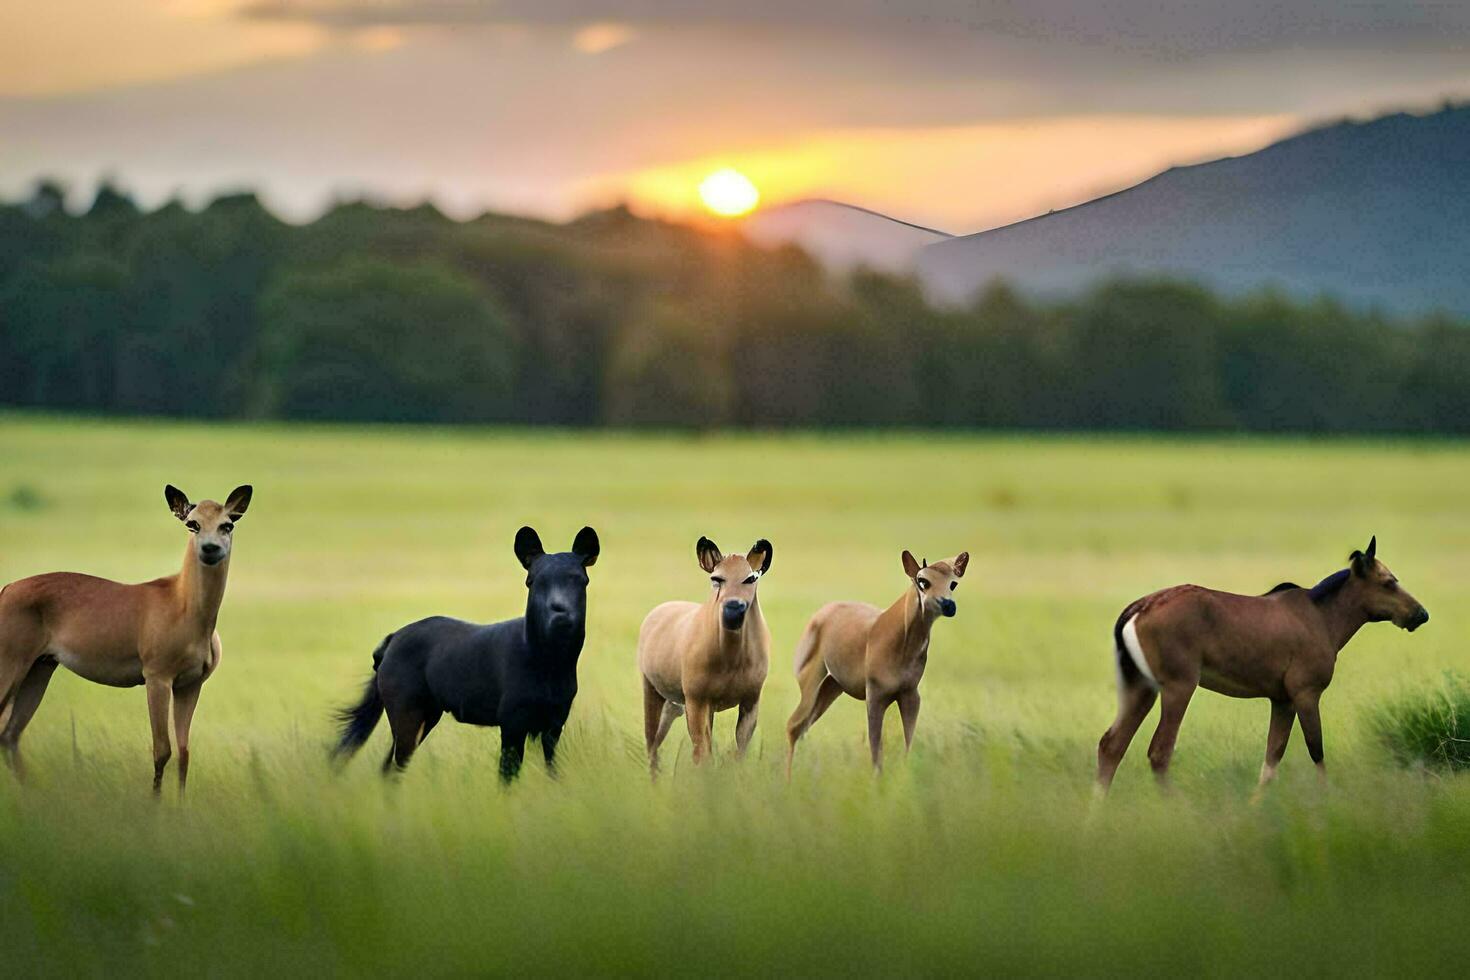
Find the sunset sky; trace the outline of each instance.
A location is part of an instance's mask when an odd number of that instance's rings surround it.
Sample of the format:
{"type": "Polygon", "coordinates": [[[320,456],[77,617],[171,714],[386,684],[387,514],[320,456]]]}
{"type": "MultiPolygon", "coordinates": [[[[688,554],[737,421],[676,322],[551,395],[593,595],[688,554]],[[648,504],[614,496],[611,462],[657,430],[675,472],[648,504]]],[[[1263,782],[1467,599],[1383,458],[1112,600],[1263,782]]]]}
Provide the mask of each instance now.
{"type": "Polygon", "coordinates": [[[728,166],[752,178],[766,203],[811,196],[836,198],[958,233],[979,230],[1116,189],[1170,165],[1254,149],[1307,123],[1470,96],[1470,4],[1275,0],[1160,3],[1156,0],[942,0],[904,3],[888,0],[282,0],[0,0],[0,193],[16,197],[42,173],[64,178],[82,195],[107,173],[151,204],[178,193],[194,203],[221,189],[255,187],[285,216],[307,218],[334,197],[365,193],[403,202],[429,197],[456,216],[488,208],[559,217],[627,197],[640,209],[678,215],[696,207],[701,179],[728,166]]]}

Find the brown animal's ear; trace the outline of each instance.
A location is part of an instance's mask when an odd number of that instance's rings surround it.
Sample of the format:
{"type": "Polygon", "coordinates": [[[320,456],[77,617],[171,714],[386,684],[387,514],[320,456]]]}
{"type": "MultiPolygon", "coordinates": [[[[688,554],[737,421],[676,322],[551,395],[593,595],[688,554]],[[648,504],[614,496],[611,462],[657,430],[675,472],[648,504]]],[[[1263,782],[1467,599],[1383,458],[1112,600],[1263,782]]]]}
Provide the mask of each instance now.
{"type": "Polygon", "coordinates": [[[177,488],[170,484],[165,487],[165,499],[172,512],[181,521],[187,520],[188,515],[193,508],[193,504],[189,502],[187,495],[177,488]]]}
{"type": "Polygon", "coordinates": [[[921,569],[920,565],[908,550],[903,550],[901,558],[904,570],[907,576],[912,579],[916,577],[921,569]]]}
{"type": "Polygon", "coordinates": [[[702,569],[708,573],[712,573],[724,557],[714,543],[706,537],[701,536],[697,541],[696,550],[699,563],[702,569]]]}
{"type": "Polygon", "coordinates": [[[600,545],[598,537],[594,529],[589,526],[584,526],[574,540],[572,551],[582,562],[585,567],[590,567],[595,564],[600,552],[600,545]]]}
{"type": "Polygon", "coordinates": [[[773,556],[772,547],[769,541],[765,539],[758,539],[751,549],[747,556],[747,560],[753,570],[763,574],[769,570],[773,556]]]}
{"type": "Polygon", "coordinates": [[[1355,551],[1351,554],[1350,559],[1353,573],[1362,577],[1366,577],[1374,565],[1376,557],[1376,535],[1371,538],[1366,552],[1355,551]]]}
{"type": "Polygon", "coordinates": [[[247,510],[252,497],[253,489],[251,485],[242,485],[233,490],[225,503],[224,508],[231,522],[238,522],[247,510]]]}
{"type": "Polygon", "coordinates": [[[968,552],[962,552],[954,559],[954,568],[956,577],[963,577],[968,564],[969,558],[968,552]]]}
{"type": "Polygon", "coordinates": [[[528,526],[522,526],[517,533],[514,544],[515,553],[522,566],[529,570],[534,562],[545,554],[542,544],[536,531],[528,526]]]}

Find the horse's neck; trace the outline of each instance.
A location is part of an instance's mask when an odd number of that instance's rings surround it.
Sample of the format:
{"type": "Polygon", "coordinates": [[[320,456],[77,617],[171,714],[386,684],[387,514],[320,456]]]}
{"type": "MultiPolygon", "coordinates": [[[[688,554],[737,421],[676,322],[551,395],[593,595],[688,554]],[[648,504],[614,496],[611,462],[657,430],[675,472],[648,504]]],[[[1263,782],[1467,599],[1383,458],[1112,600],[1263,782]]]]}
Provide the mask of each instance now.
{"type": "Polygon", "coordinates": [[[228,556],[215,566],[206,566],[195,556],[192,541],[186,549],[182,569],[175,581],[175,593],[181,607],[184,617],[194,621],[202,631],[212,634],[217,624],[218,612],[224,596],[230,560],[228,556]]]}
{"type": "Polygon", "coordinates": [[[1319,607],[1327,637],[1335,653],[1340,652],[1367,621],[1367,616],[1356,601],[1350,584],[1345,586],[1319,607]]]}
{"type": "Polygon", "coordinates": [[[879,617],[894,624],[902,652],[907,655],[914,655],[920,652],[927,646],[934,617],[924,609],[916,587],[911,586],[879,617]]]}

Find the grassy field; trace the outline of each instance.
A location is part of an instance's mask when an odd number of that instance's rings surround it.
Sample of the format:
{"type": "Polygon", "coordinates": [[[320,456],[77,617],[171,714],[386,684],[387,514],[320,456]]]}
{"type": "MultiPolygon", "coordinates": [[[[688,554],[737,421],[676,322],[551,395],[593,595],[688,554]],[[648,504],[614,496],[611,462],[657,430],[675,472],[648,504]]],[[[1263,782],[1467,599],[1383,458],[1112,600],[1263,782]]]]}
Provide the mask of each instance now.
{"type": "Polygon", "coordinates": [[[1470,783],[1398,769],[1367,730],[1374,708],[1466,664],[1470,446],[1427,444],[908,436],[680,437],[98,423],[0,416],[0,582],[59,568],[136,581],[176,570],[186,537],[162,501],[165,481],[203,498],[251,481],[256,499],[240,527],[220,629],[226,653],[195,718],[190,796],[153,801],[144,691],[105,689],[59,672],[24,744],[33,777],[24,787],[0,771],[0,973],[421,974],[835,974],[1261,972],[1301,974],[1463,972],[1470,940],[1456,913],[1470,897],[1470,783]],[[1119,608],[1138,594],[1182,580],[1259,593],[1282,579],[1316,582],[1374,533],[1383,558],[1435,616],[1418,634],[1371,626],[1346,650],[1323,707],[1331,783],[1319,788],[1297,732],[1267,801],[1248,805],[1267,730],[1267,705],[1200,693],[1183,725],[1171,798],[1153,788],[1140,735],[1105,806],[1091,806],[1093,750],[1114,709],[1110,627],[1119,608]],[[432,612],[489,621],[520,614],[525,588],[510,542],[523,522],[559,551],[585,522],[600,531],[603,557],[591,571],[590,628],[559,782],[534,761],[509,791],[496,782],[497,734],[445,722],[397,782],[378,778],[387,726],[342,775],[328,770],[329,710],[356,695],[383,633],[432,612]],[[755,753],[741,766],[728,759],[734,712],[717,721],[718,765],[694,771],[682,728],[669,740],[666,777],[651,786],[643,764],[635,639],[640,619],[656,602],[705,594],[692,544],[706,533],[729,551],[768,536],[775,560],[760,593],[776,646],[755,753]],[[895,714],[889,726],[890,770],[876,780],[867,768],[861,705],[840,701],[803,743],[793,784],[783,782],[784,723],[797,698],[790,657],[806,617],[831,598],[889,603],[903,590],[902,548],[933,558],[972,552],[955,619],[937,624],[915,751],[904,761],[895,714]]]}

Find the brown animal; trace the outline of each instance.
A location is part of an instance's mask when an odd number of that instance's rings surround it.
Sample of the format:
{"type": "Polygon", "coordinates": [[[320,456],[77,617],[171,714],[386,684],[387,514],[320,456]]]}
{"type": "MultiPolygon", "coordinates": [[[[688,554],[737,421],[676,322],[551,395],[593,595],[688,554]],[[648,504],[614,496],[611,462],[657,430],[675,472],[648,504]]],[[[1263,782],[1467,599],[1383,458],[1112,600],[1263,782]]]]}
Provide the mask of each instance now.
{"type": "Polygon", "coordinates": [[[756,727],[760,695],[768,672],[770,635],[759,605],[756,587],[772,565],[772,544],[760,538],[746,555],[722,555],[714,543],[702,536],[695,547],[699,565],[710,577],[711,591],[705,602],[667,601],[651,611],[642,624],[638,644],[638,664],[643,679],[646,743],[651,773],[658,772],[658,751],[676,718],[684,713],[693,747],[693,761],[699,765],[711,753],[714,713],[738,706],[735,740],[737,756],[743,757],[756,727]]]}
{"type": "Polygon", "coordinates": [[[90,681],[117,687],[145,685],[153,738],[154,790],[158,792],[171,751],[168,728],[170,700],[179,752],[178,778],[181,792],[187,780],[189,730],[203,682],[218,668],[222,649],[215,628],[229,569],[234,526],[246,512],[253,492],[249,485],[236,488],[223,505],[209,500],[192,505],[184,493],[170,485],[164,490],[168,506],[191,534],[179,574],[132,586],[76,573],[50,573],[19,580],[0,590],[0,742],[13,769],[22,774],[17,742],[38,706],[58,663],[90,681]]]}
{"type": "Polygon", "coordinates": [[[865,603],[839,602],[822,606],[809,623],[798,646],[795,664],[802,699],[787,724],[787,776],[789,780],[797,740],[811,727],[843,692],[866,703],[869,741],[873,767],[882,771],[882,721],[889,706],[897,701],[903,724],[906,749],[911,747],[920,705],[918,687],[926,666],[932,625],[939,616],[954,617],[957,608],[953,596],[968,565],[968,553],[930,565],[916,560],[906,549],[900,559],[911,584],[886,611],[865,603]]]}
{"type": "Polygon", "coordinates": [[[1184,584],[1145,596],[1126,607],[1114,627],[1119,701],[1118,716],[1099,742],[1097,782],[1105,792],[1134,734],[1156,699],[1162,698],[1161,717],[1148,751],[1151,767],[1161,782],[1165,780],[1180,725],[1196,686],[1238,698],[1269,698],[1273,708],[1259,787],[1272,781],[1288,741],[1294,718],[1299,721],[1308,750],[1320,774],[1324,774],[1319,699],[1332,680],[1339,652],[1365,623],[1388,621],[1410,632],[1429,621],[1429,613],[1376,557],[1376,536],[1365,552],[1353,551],[1349,568],[1331,575],[1310,590],[1285,582],[1262,596],[1244,596],[1184,584]]]}

